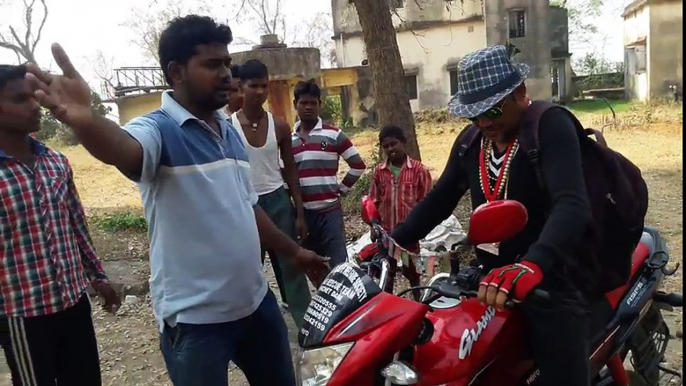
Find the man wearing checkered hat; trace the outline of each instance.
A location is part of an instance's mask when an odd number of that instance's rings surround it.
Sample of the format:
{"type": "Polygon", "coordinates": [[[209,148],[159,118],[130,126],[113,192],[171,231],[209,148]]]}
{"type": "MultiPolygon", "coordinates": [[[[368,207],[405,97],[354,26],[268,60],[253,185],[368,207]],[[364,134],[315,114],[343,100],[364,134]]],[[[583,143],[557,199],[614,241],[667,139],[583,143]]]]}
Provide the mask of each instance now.
{"type": "Polygon", "coordinates": [[[521,202],[528,209],[529,219],[525,229],[514,237],[499,244],[495,253],[477,249],[477,257],[488,273],[479,287],[479,299],[501,310],[509,298],[521,303],[519,308],[527,322],[529,339],[534,356],[540,370],[539,384],[545,386],[585,386],[589,384],[589,317],[587,298],[593,296],[583,283],[592,283],[592,271],[579,255],[577,248],[591,222],[592,214],[583,176],[579,141],[574,122],[567,112],[554,108],[543,113],[539,122],[540,159],[545,159],[539,175],[519,144],[520,129],[531,103],[528,98],[525,81],[530,72],[529,66],[511,62],[506,46],[494,46],[474,52],[463,59],[458,70],[459,88],[448,107],[453,116],[468,118],[473,124],[458,136],[443,173],[433,189],[410,213],[404,224],[395,229],[391,237],[401,246],[407,246],[421,239],[452,213],[461,197],[469,189],[473,208],[488,202],[507,198],[521,202]],[[526,297],[534,287],[550,292],[550,299],[526,297]],[[537,177],[542,178],[546,190],[539,187],[537,177]]]}

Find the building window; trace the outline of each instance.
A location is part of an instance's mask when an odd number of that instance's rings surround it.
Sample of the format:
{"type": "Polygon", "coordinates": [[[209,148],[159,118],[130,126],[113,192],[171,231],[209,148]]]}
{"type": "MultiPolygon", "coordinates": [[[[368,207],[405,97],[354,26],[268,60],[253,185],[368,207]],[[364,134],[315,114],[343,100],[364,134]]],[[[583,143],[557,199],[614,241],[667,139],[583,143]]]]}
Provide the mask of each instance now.
{"type": "Polygon", "coordinates": [[[414,100],[418,98],[417,74],[408,74],[406,75],[405,76],[405,83],[407,92],[410,100],[414,100]]]}
{"type": "Polygon", "coordinates": [[[404,4],[404,0],[389,0],[390,5],[391,7],[396,9],[401,8],[403,8],[404,4]]]}
{"type": "Polygon", "coordinates": [[[450,95],[453,96],[457,93],[458,89],[458,72],[457,68],[453,68],[448,70],[449,72],[450,95]]]}
{"type": "Polygon", "coordinates": [[[625,50],[625,72],[630,75],[638,74],[646,72],[647,68],[646,45],[637,45],[632,47],[627,47],[625,50]]]}
{"type": "Polygon", "coordinates": [[[509,23],[509,38],[520,38],[525,37],[526,29],[525,10],[511,10],[508,15],[509,23]]]}
{"type": "Polygon", "coordinates": [[[636,60],[636,72],[641,73],[646,72],[647,68],[646,51],[646,45],[637,45],[634,49],[636,60]]]}

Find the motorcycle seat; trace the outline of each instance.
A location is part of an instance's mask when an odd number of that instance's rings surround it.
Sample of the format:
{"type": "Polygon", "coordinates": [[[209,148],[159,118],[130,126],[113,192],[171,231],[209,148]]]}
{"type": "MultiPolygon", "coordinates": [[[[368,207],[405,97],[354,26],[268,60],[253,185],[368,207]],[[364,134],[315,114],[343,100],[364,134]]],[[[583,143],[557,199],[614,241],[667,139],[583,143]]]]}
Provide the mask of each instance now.
{"type": "MultiPolygon", "coordinates": [[[[597,347],[605,337],[605,329],[613,317],[616,311],[611,303],[605,295],[597,299],[590,304],[590,324],[589,329],[590,337],[593,348],[597,347]]],[[[666,243],[659,233],[657,229],[650,227],[645,227],[640,242],[645,245],[647,249],[637,250],[633,257],[634,262],[652,258],[657,253],[666,252],[666,243]]],[[[642,264],[633,264],[631,271],[631,278],[640,270],[642,264]]],[[[622,297],[626,294],[622,293],[622,297]]]]}

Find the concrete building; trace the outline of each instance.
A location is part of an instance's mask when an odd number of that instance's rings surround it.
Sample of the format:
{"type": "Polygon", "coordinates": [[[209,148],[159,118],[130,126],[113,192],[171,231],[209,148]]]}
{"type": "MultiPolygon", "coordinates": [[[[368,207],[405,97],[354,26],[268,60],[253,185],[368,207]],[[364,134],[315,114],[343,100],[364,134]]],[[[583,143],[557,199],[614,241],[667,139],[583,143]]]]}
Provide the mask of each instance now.
{"type": "Polygon", "coordinates": [[[683,27],[683,0],[636,0],[628,5],[623,12],[624,24],[625,70],[625,90],[627,97],[648,102],[651,98],[670,97],[673,93],[669,86],[676,85],[681,91],[682,83],[683,43],[682,39],[683,27]]]}
{"type": "MultiPolygon", "coordinates": [[[[235,63],[240,64],[250,59],[260,59],[269,69],[269,97],[264,107],[293,126],[296,118],[292,102],[294,85],[301,80],[316,79],[328,95],[340,95],[345,102],[344,116],[351,119],[354,124],[364,126],[374,124],[376,117],[373,98],[371,94],[371,81],[368,67],[358,66],[347,68],[320,69],[320,52],[317,48],[289,47],[278,43],[278,38],[274,35],[261,36],[261,44],[248,51],[232,52],[232,57],[235,63]]],[[[115,103],[118,107],[120,124],[124,125],[132,119],[150,112],[160,107],[162,91],[169,89],[160,67],[129,67],[114,70],[113,90],[107,91],[114,96],[105,102],[115,103]]]]}
{"type": "MultiPolygon", "coordinates": [[[[406,75],[405,79],[413,111],[429,108],[445,107],[450,97],[457,91],[457,64],[468,53],[491,45],[513,43],[521,52],[514,59],[531,65],[532,73],[527,83],[530,95],[537,99],[566,98],[571,81],[570,53],[568,47],[568,19],[566,9],[550,6],[547,0],[390,0],[394,10],[393,21],[396,28],[396,35],[406,75]]],[[[347,0],[331,0],[337,61],[339,67],[358,66],[365,63],[366,53],[359,22],[354,4],[347,0]]]]}

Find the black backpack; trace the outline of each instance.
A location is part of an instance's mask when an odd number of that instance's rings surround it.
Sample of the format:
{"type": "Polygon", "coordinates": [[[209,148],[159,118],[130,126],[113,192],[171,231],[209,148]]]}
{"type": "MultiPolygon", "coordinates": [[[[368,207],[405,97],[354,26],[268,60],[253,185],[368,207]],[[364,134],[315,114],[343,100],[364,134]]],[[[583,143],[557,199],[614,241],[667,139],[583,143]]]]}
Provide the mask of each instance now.
{"type": "MultiPolygon", "coordinates": [[[[535,101],[529,107],[523,118],[519,140],[521,149],[525,152],[535,171],[538,183],[541,189],[546,190],[540,165],[538,136],[540,119],[545,112],[554,108],[561,109],[567,113],[576,125],[579,137],[583,171],[590,203],[592,208],[593,222],[588,236],[595,238],[585,243],[587,247],[583,252],[587,261],[591,260],[600,272],[595,290],[607,292],[626,284],[630,277],[632,255],[642,236],[648,205],[648,190],[639,168],[619,153],[609,148],[601,132],[594,129],[584,128],[572,112],[561,106],[549,102],[535,101]],[[591,139],[591,135],[595,136],[596,140],[591,139]]],[[[478,128],[474,125],[469,125],[459,142],[459,154],[461,158],[471,146],[480,138],[478,128]]]]}

